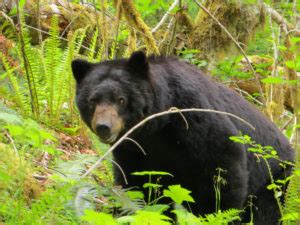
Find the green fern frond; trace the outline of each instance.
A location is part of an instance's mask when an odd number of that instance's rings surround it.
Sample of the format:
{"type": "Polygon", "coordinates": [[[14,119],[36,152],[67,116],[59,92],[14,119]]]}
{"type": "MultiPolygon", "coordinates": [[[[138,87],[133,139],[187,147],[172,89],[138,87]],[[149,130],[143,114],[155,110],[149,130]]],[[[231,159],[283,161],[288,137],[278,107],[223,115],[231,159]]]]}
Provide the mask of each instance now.
{"type": "Polygon", "coordinates": [[[300,221],[300,156],[297,156],[297,158],[295,164],[295,169],[289,184],[286,195],[285,202],[284,214],[282,219],[285,225],[286,224],[290,224],[291,221],[300,221]]]}
{"type": "Polygon", "coordinates": [[[24,25],[25,23],[24,14],[22,10],[22,7],[17,7],[19,8],[18,13],[20,20],[21,25],[20,27],[19,42],[19,46],[22,62],[22,67],[26,73],[27,86],[29,91],[31,110],[32,108],[32,113],[34,117],[38,118],[40,113],[39,112],[39,104],[37,83],[39,79],[39,76],[38,76],[41,72],[41,67],[39,59],[37,57],[36,50],[30,45],[31,41],[30,37],[29,32],[25,26],[24,25]]]}
{"type": "Polygon", "coordinates": [[[25,96],[29,94],[24,92],[24,88],[21,87],[14,73],[15,69],[10,66],[6,58],[3,54],[0,53],[0,56],[2,60],[2,63],[6,72],[6,75],[12,88],[13,94],[13,98],[15,101],[17,105],[22,111],[25,114],[29,113],[28,111],[28,107],[26,107],[26,105],[25,96]]]}
{"type": "Polygon", "coordinates": [[[55,90],[61,89],[61,80],[59,77],[59,72],[60,66],[62,62],[61,59],[63,55],[62,51],[60,48],[61,44],[59,38],[59,31],[58,20],[57,16],[53,16],[51,22],[51,28],[49,32],[50,36],[51,37],[47,38],[43,46],[44,47],[43,52],[43,63],[44,67],[46,84],[47,98],[47,104],[49,112],[49,117],[51,120],[54,113],[54,105],[56,104],[57,98],[56,100],[57,95],[55,95],[55,90]]]}
{"type": "Polygon", "coordinates": [[[71,63],[74,57],[74,53],[75,53],[78,45],[77,41],[79,36],[85,35],[76,31],[72,38],[68,43],[67,49],[66,47],[61,58],[61,61],[57,71],[57,76],[59,77],[59,81],[60,87],[56,89],[55,98],[55,103],[53,110],[53,114],[55,121],[58,121],[61,113],[64,109],[68,111],[69,118],[64,118],[73,121],[74,109],[75,107],[73,101],[75,97],[75,85],[71,69],[71,63]]]}
{"type": "Polygon", "coordinates": [[[56,171],[58,171],[57,175],[62,176],[62,178],[66,178],[75,179],[73,180],[79,179],[81,175],[85,172],[86,168],[96,162],[97,158],[95,155],[83,154],[77,154],[74,156],[74,160],[65,161],[61,161],[61,160],[57,162],[56,171]]]}
{"type": "Polygon", "coordinates": [[[222,211],[217,212],[219,213],[209,214],[204,217],[206,218],[200,218],[200,221],[204,223],[202,224],[215,224],[213,225],[222,224],[227,224],[229,223],[240,219],[239,215],[241,211],[237,209],[228,209],[230,210],[222,211]]]}
{"type": "Polygon", "coordinates": [[[94,56],[96,49],[98,37],[98,30],[97,28],[94,32],[92,37],[91,40],[89,47],[88,54],[88,59],[89,61],[93,61],[94,60],[94,56]]]}
{"type": "Polygon", "coordinates": [[[86,36],[86,31],[87,33],[88,26],[84,28],[78,29],[74,32],[73,37],[72,39],[76,46],[74,50],[74,54],[78,54],[82,46],[82,44],[86,36]]]}

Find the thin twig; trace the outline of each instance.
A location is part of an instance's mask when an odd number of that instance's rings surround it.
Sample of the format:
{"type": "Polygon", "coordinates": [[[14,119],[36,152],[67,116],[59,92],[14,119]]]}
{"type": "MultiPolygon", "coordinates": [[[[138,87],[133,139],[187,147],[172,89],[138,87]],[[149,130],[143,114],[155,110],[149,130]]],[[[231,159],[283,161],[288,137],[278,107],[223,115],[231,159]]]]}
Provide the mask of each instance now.
{"type": "Polygon", "coordinates": [[[266,11],[270,14],[273,20],[279,25],[283,25],[287,27],[288,32],[292,32],[295,36],[300,36],[300,30],[295,27],[287,21],[286,20],[283,16],[270,6],[268,4],[264,3],[262,5],[266,11]]]}
{"type": "MultiPolygon", "coordinates": [[[[186,125],[186,129],[188,130],[189,129],[189,125],[187,120],[183,114],[182,112],[178,112],[179,114],[182,118],[186,125]]],[[[174,110],[178,110],[178,108],[174,107],[173,107],[169,109],[170,111],[174,110]]]]}
{"type": "Polygon", "coordinates": [[[19,156],[18,151],[14,143],[14,141],[7,131],[4,132],[6,136],[10,141],[13,147],[14,151],[18,158],[19,156]]]}
{"type": "Polygon", "coordinates": [[[258,104],[258,105],[263,106],[263,103],[258,100],[255,98],[249,93],[248,92],[237,87],[238,88],[233,88],[236,90],[240,92],[240,94],[243,94],[247,96],[252,100],[258,104]]]}
{"type": "Polygon", "coordinates": [[[170,52],[175,39],[177,26],[177,20],[175,19],[173,26],[171,37],[171,38],[167,46],[167,49],[166,54],[169,55],[170,55],[170,52]]]}
{"type": "Polygon", "coordinates": [[[8,16],[5,12],[1,11],[0,10],[0,14],[3,14],[1,15],[11,23],[12,27],[17,34],[16,28],[16,24],[15,26],[14,22],[11,17],[8,16]]]}
{"type": "Polygon", "coordinates": [[[143,152],[144,155],[147,155],[145,151],[139,143],[133,139],[132,139],[128,137],[127,137],[123,140],[128,140],[132,142],[137,145],[139,149],[143,152]]]}
{"type": "MultiPolygon", "coordinates": [[[[37,23],[38,29],[41,30],[41,22],[40,7],[40,0],[37,0],[36,6],[37,10],[37,16],[36,14],[37,18],[37,23]]],[[[39,31],[38,32],[39,43],[41,46],[42,42],[42,33],[39,31]]]]}
{"type": "Polygon", "coordinates": [[[121,172],[124,179],[126,186],[128,183],[128,181],[124,172],[121,166],[115,161],[109,158],[107,159],[117,166],[120,171],[121,172]]]}
{"type": "Polygon", "coordinates": [[[282,132],[289,126],[287,125],[291,125],[289,124],[294,120],[294,116],[293,116],[289,118],[283,125],[280,129],[281,133],[282,132]]]}
{"type": "Polygon", "coordinates": [[[236,46],[240,51],[244,57],[249,67],[255,78],[255,80],[258,86],[260,94],[262,98],[262,101],[265,105],[265,98],[264,100],[263,90],[259,79],[251,63],[246,54],[241,46],[237,41],[227,29],[226,27],[222,25],[220,21],[212,14],[209,11],[209,10],[196,0],[193,1],[207,14],[219,25],[230,38],[234,43],[236,46]]]}
{"type": "Polygon", "coordinates": [[[179,0],[175,0],[168,10],[167,11],[163,16],[159,22],[151,31],[153,33],[155,33],[163,24],[167,19],[167,18],[170,14],[172,10],[176,7],[177,4],[178,6],[179,0]]]}
{"type": "MultiPolygon", "coordinates": [[[[50,36],[52,35],[48,32],[43,30],[39,30],[39,29],[29,25],[25,24],[22,25],[25,26],[31,29],[39,31],[42,33],[47,34],[49,36],[50,36]]],[[[81,45],[82,48],[88,50],[88,51],[92,51],[92,52],[96,53],[96,51],[94,51],[91,49],[83,45],[81,45]]],[[[69,40],[65,38],[61,37],[55,37],[57,38],[64,41],[68,42],[69,40]]],[[[79,43],[74,42],[77,44],[79,43]]]]}
{"type": "Polygon", "coordinates": [[[158,117],[164,116],[169,114],[173,114],[187,112],[204,112],[220,114],[229,116],[234,118],[244,123],[252,129],[255,130],[255,129],[250,123],[239,117],[231,113],[216,110],[208,109],[200,109],[196,108],[184,109],[171,108],[170,110],[165,111],[151,115],[140,122],[127,131],[120,139],[111,146],[109,150],[92,165],[81,177],[82,178],[83,178],[90,174],[94,169],[98,167],[103,160],[104,159],[113,151],[114,151],[116,147],[122,143],[126,138],[138,128],[145,124],[145,123],[158,117]]]}

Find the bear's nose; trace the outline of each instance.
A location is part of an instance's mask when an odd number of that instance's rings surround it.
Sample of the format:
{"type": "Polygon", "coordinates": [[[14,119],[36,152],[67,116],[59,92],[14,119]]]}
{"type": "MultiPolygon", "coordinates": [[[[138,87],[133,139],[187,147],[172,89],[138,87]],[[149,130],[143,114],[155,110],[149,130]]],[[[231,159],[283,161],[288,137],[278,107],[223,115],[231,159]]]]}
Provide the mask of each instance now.
{"type": "Polygon", "coordinates": [[[106,124],[97,124],[96,126],[96,130],[97,134],[101,137],[100,138],[104,139],[104,140],[109,138],[110,136],[110,127],[106,124]]]}

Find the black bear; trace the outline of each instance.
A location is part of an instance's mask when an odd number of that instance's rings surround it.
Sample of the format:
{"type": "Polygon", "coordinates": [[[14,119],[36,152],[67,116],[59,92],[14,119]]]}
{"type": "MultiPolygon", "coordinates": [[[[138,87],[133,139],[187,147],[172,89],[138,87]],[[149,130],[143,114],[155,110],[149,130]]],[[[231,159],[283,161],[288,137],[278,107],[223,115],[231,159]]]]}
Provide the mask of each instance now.
{"type": "MultiPolygon", "coordinates": [[[[255,224],[276,224],[280,216],[279,210],[274,197],[274,193],[265,187],[271,182],[265,162],[257,159],[255,155],[247,151],[247,146],[231,141],[228,137],[243,134],[249,135],[255,142],[265,146],[271,146],[277,150],[279,158],[283,160],[293,161],[294,153],[288,141],[274,124],[245,100],[232,90],[214,81],[191,65],[174,57],[147,57],[141,52],[134,52],[129,59],[121,59],[102,62],[93,64],[80,59],[72,61],[72,70],[77,83],[76,92],[76,102],[82,118],[92,131],[97,134],[102,142],[112,144],[130,128],[147,116],[175,107],[180,109],[189,108],[213,109],[234,114],[251,123],[255,127],[255,131],[240,121],[231,117],[214,113],[189,112],[184,114],[188,124],[188,130],[181,114],[174,114],[160,117],[147,123],[133,133],[130,137],[142,146],[147,155],[141,152],[136,144],[126,140],[113,151],[114,160],[122,167],[128,180],[127,186],[119,170],[115,168],[115,178],[116,184],[126,187],[141,186],[147,181],[131,174],[136,171],[165,171],[171,173],[174,177],[162,181],[163,185],[179,184],[192,191],[192,195],[196,203],[189,205],[195,215],[215,212],[215,203],[214,178],[217,168],[221,168],[227,172],[221,176],[226,180],[227,184],[221,187],[221,209],[235,208],[240,209],[246,208],[248,196],[253,195],[257,197],[253,199],[253,211],[255,224]]],[[[274,179],[283,178],[291,173],[291,168],[283,168],[276,159],[268,160],[274,179]]],[[[244,213],[243,221],[249,220],[249,213],[244,213]]]]}

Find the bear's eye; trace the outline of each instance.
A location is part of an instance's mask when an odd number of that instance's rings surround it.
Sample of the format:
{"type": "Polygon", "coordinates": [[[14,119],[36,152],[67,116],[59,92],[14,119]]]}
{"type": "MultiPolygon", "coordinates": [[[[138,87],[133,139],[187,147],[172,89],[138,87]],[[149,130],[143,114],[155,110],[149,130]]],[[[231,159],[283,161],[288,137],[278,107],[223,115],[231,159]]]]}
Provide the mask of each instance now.
{"type": "Polygon", "coordinates": [[[95,98],[92,98],[88,99],[88,102],[91,104],[96,104],[97,103],[97,99],[95,98]]]}
{"type": "Polygon", "coordinates": [[[125,98],[121,96],[121,97],[118,98],[118,101],[120,105],[124,105],[126,103],[126,99],[125,98]]]}

